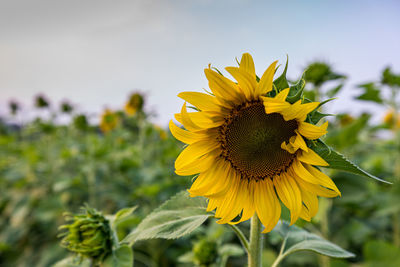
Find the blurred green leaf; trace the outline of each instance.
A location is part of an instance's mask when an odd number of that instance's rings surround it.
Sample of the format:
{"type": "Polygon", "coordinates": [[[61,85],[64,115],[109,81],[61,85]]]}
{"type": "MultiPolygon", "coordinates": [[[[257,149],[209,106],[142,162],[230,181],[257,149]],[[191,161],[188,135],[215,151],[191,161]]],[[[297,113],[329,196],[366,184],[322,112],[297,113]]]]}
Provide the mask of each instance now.
{"type": "Polygon", "coordinates": [[[356,256],[352,253],[347,251],[335,244],[316,235],[298,227],[294,225],[290,226],[288,222],[282,221],[275,227],[274,231],[277,231],[286,241],[286,245],[282,255],[285,257],[295,252],[307,250],[316,252],[327,256],[339,258],[347,258],[356,256]]]}
{"type": "Polygon", "coordinates": [[[370,266],[372,267],[379,266],[392,267],[396,267],[400,266],[400,248],[397,247],[387,242],[383,241],[368,241],[365,245],[363,250],[366,262],[366,266],[370,266]]]}
{"type": "Polygon", "coordinates": [[[132,267],[134,258],[132,249],[129,246],[125,245],[120,247],[113,251],[111,256],[109,256],[103,264],[106,267],[132,267]]]}
{"type": "Polygon", "coordinates": [[[362,169],[358,166],[350,161],[341,154],[335,151],[320,140],[309,142],[311,145],[311,149],[314,151],[326,161],[330,164],[325,168],[329,168],[341,170],[353,173],[362,176],[367,177],[386,183],[390,183],[371,174],[362,169]]]}
{"type": "Polygon", "coordinates": [[[375,83],[368,83],[360,85],[358,87],[363,89],[364,90],[362,94],[355,99],[375,102],[377,103],[381,103],[383,102],[380,96],[380,92],[379,88],[376,87],[375,83]]]}
{"type": "Polygon", "coordinates": [[[203,223],[211,215],[206,212],[207,203],[205,198],[199,197],[190,198],[188,192],[183,191],[173,197],[151,213],[140,223],[138,227],[129,234],[122,242],[126,242],[133,243],[139,240],[157,238],[174,239],[189,234],[203,223]]]}

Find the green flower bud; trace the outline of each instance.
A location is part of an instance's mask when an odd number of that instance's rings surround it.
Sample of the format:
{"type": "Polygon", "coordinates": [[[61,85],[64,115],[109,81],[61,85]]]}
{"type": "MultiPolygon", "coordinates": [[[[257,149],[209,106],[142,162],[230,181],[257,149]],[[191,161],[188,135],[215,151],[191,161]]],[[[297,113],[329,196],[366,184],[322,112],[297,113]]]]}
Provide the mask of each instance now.
{"type": "Polygon", "coordinates": [[[195,263],[201,266],[208,266],[216,261],[218,255],[216,242],[203,239],[194,245],[193,249],[194,259],[195,263]]]}
{"type": "Polygon", "coordinates": [[[61,246],[84,257],[92,258],[96,262],[100,262],[110,254],[112,250],[112,231],[110,227],[109,222],[102,214],[96,210],[89,207],[84,207],[85,214],[70,215],[66,214],[67,220],[71,221],[71,224],[67,224],[60,227],[60,229],[67,229],[67,231],[61,234],[63,238],[61,241],[61,246]]]}

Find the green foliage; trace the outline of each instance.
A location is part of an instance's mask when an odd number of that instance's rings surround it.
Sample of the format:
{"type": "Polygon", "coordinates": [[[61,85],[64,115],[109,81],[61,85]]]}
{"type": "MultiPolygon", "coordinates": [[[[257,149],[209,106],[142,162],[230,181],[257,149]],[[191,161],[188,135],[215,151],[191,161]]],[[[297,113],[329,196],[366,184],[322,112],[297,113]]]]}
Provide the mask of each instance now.
{"type": "Polygon", "coordinates": [[[330,168],[350,172],[362,176],[370,178],[377,180],[381,182],[388,183],[388,182],[377,177],[369,173],[362,169],[358,166],[347,159],[341,154],[337,152],[332,148],[328,146],[323,142],[319,140],[314,141],[310,141],[309,143],[312,150],[314,151],[326,161],[330,164],[326,168],[330,168]]]}
{"type": "Polygon", "coordinates": [[[179,193],[173,197],[151,213],[138,225],[139,226],[122,241],[132,243],[141,240],[155,238],[175,239],[190,233],[206,221],[210,214],[206,212],[207,204],[205,198],[199,197],[191,198],[186,191],[179,193]]]}
{"type": "Polygon", "coordinates": [[[354,254],[347,251],[333,243],[324,239],[319,236],[309,232],[305,230],[295,226],[291,226],[286,222],[282,220],[273,231],[277,231],[284,239],[284,249],[282,252],[282,258],[283,258],[295,252],[300,251],[308,250],[316,252],[327,256],[339,258],[345,258],[354,257],[354,254]]]}
{"type": "Polygon", "coordinates": [[[395,267],[400,266],[400,248],[397,247],[387,242],[381,241],[370,241],[364,245],[364,253],[366,260],[366,266],[380,266],[395,267]]]}
{"type": "Polygon", "coordinates": [[[383,102],[381,97],[380,95],[380,91],[374,83],[365,83],[367,84],[363,84],[359,85],[359,88],[363,89],[363,93],[356,98],[359,100],[370,101],[378,103],[382,103],[383,102]]]}

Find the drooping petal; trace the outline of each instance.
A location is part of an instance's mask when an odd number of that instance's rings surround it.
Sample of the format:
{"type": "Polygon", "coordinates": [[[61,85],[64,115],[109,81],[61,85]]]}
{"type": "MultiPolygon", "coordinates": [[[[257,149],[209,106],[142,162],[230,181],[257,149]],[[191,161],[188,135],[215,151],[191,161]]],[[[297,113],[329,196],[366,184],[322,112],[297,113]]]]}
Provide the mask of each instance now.
{"type": "Polygon", "coordinates": [[[278,221],[281,213],[281,208],[275,192],[273,188],[273,185],[269,178],[264,180],[254,181],[250,181],[257,184],[254,185],[254,203],[256,210],[258,216],[260,220],[265,227],[263,233],[269,232],[274,228],[278,221]]]}
{"type": "Polygon", "coordinates": [[[326,188],[320,185],[314,184],[307,182],[300,178],[296,179],[296,180],[300,187],[309,192],[315,193],[317,195],[323,197],[335,197],[339,195],[338,193],[333,190],[326,188]]]}
{"type": "Polygon", "coordinates": [[[281,176],[274,177],[273,182],[277,193],[279,197],[285,205],[290,211],[291,217],[291,224],[295,223],[300,215],[300,213],[302,208],[302,204],[301,193],[296,183],[293,178],[286,174],[282,172],[281,176]]]}
{"type": "Polygon", "coordinates": [[[300,153],[299,153],[297,157],[299,161],[312,165],[321,166],[329,166],[329,164],[322,158],[316,153],[311,149],[308,149],[308,151],[303,151],[300,153]]]}
{"type": "Polygon", "coordinates": [[[307,164],[302,164],[299,160],[295,159],[292,164],[292,168],[288,168],[288,174],[292,176],[296,175],[307,182],[314,184],[321,185],[327,188],[331,189],[335,191],[340,195],[340,191],[338,190],[336,186],[330,178],[321,172],[316,170],[315,168],[307,164]]]}
{"type": "Polygon", "coordinates": [[[326,121],[325,123],[320,126],[318,126],[305,122],[301,122],[300,121],[298,130],[300,134],[310,140],[314,140],[319,138],[327,133],[328,122],[326,121]]]}

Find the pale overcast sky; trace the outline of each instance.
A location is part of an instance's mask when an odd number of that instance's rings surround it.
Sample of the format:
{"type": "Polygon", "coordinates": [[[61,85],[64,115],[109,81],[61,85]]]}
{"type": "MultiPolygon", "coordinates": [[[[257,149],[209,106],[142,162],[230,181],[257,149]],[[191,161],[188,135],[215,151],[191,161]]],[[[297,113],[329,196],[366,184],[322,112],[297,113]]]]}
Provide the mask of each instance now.
{"type": "Polygon", "coordinates": [[[113,1],[97,0],[0,0],[0,103],[3,114],[8,100],[14,98],[25,104],[26,111],[31,104],[33,96],[40,92],[45,94],[55,103],[68,98],[82,110],[98,114],[104,107],[121,108],[131,90],[141,90],[147,97],[147,107],[159,113],[156,122],[165,125],[175,112],[179,112],[182,102],[176,96],[181,90],[198,91],[208,86],[202,70],[210,63],[219,68],[235,64],[235,57],[239,57],[244,52],[250,52],[255,59],[256,69],[259,74],[276,58],[283,64],[287,53],[290,57],[289,76],[295,79],[311,60],[320,59],[330,62],[337,70],[350,76],[345,90],[337,101],[326,108],[331,111],[350,110],[355,113],[371,108],[371,105],[350,102],[350,96],[356,94],[354,84],[379,78],[380,71],[389,64],[396,72],[400,72],[400,1],[337,0],[333,1],[264,1],[242,0],[219,1],[203,0],[117,0],[113,1]]]}

